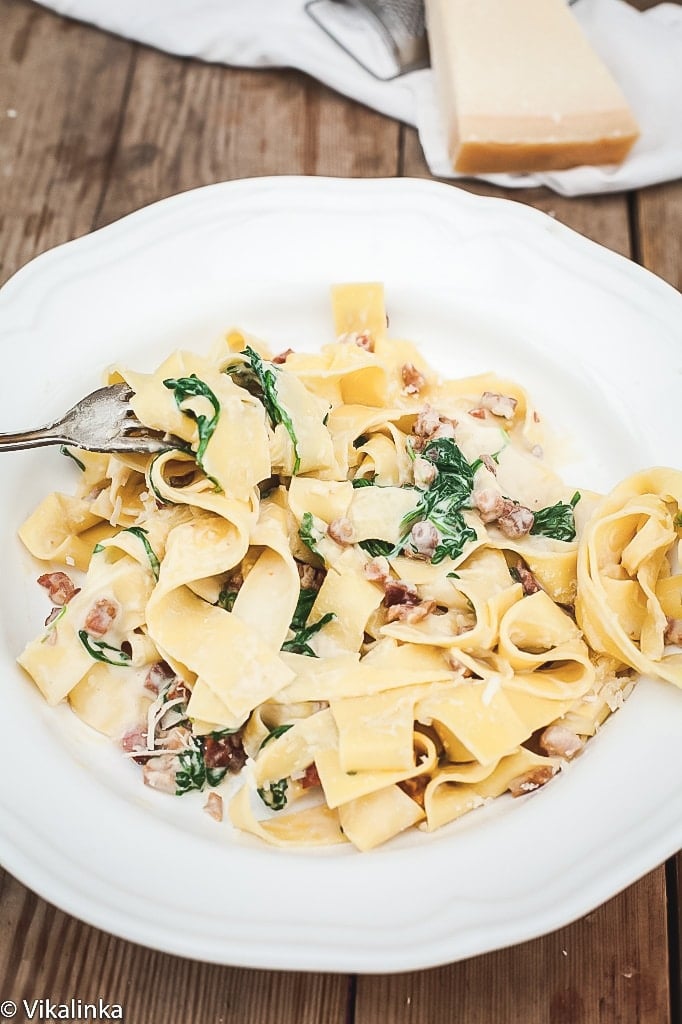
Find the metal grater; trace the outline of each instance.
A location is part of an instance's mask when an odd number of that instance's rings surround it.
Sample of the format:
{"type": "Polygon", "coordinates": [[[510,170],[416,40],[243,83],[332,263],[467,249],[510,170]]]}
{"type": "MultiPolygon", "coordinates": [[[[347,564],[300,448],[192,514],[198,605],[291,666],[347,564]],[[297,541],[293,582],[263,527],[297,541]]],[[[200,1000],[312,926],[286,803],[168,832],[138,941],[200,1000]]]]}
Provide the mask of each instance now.
{"type": "Polygon", "coordinates": [[[307,12],[324,31],[371,75],[380,80],[387,81],[413,70],[428,66],[429,58],[423,0],[310,0],[304,5],[307,12]],[[367,29],[373,34],[373,39],[368,38],[367,29]]]}

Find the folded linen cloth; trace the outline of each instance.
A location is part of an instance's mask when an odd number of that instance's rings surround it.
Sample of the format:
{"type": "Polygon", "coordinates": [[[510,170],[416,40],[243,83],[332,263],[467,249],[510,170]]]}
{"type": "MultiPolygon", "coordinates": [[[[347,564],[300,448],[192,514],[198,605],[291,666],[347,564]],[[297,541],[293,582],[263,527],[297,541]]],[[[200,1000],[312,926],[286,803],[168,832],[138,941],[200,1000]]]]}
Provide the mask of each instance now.
{"type": "MultiPolygon", "coordinates": [[[[416,126],[429,168],[435,176],[457,178],[448,161],[445,139],[436,104],[431,69],[417,70],[387,82],[374,78],[328,36],[305,12],[304,0],[143,0],[47,0],[38,1],[62,14],[175,54],[242,67],[297,67],[339,92],[394,118],[416,126]]],[[[618,81],[641,127],[641,136],[622,165],[615,167],[586,166],[548,173],[483,175],[484,179],[509,188],[545,185],[566,196],[628,190],[682,177],[682,5],[665,2],[640,13],[623,0],[579,0],[572,9],[591,42],[618,81]]]]}

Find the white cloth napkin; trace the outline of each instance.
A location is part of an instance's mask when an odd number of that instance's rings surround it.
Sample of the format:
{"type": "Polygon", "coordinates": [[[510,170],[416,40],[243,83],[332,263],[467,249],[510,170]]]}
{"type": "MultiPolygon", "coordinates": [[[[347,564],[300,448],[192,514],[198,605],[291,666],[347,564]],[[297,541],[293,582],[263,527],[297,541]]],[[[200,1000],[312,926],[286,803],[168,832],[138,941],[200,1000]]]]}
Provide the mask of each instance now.
{"type": "MultiPolygon", "coordinates": [[[[38,0],[47,8],[169,52],[232,65],[250,67],[295,66],[336,90],[383,113],[417,127],[429,168],[434,175],[454,178],[447,155],[443,130],[439,121],[430,69],[415,71],[389,82],[378,81],[365,71],[315,24],[305,11],[302,0],[116,0],[38,0]]],[[[484,176],[488,181],[511,188],[545,185],[566,196],[632,189],[682,177],[682,6],[664,2],[641,14],[623,0],[579,0],[572,9],[592,43],[619,82],[641,127],[641,135],[625,162],[618,167],[585,166],[548,174],[484,176]]]]}

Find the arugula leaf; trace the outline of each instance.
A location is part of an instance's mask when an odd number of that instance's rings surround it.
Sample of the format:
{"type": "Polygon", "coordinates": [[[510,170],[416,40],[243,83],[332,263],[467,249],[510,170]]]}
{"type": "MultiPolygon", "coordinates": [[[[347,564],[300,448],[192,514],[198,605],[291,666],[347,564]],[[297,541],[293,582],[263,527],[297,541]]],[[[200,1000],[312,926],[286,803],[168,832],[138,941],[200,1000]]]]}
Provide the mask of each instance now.
{"type": "Polygon", "coordinates": [[[295,631],[304,627],[306,623],[318,593],[317,589],[311,588],[301,588],[296,607],[291,622],[290,628],[295,631]]]}
{"type": "Polygon", "coordinates": [[[439,438],[427,443],[420,455],[438,468],[438,474],[428,489],[420,493],[419,501],[415,508],[404,517],[401,523],[401,539],[394,553],[403,548],[412,528],[416,523],[428,520],[437,528],[442,539],[433,553],[432,564],[437,564],[447,557],[456,558],[461,554],[466,542],[476,538],[475,530],[467,525],[461,513],[462,508],[469,507],[473,488],[475,467],[469,464],[456,442],[451,438],[439,438]]]}
{"type": "Polygon", "coordinates": [[[121,649],[112,646],[101,640],[94,639],[84,630],[79,630],[78,635],[81,642],[89,654],[97,661],[119,667],[128,667],[131,660],[131,655],[121,649]],[[109,657],[104,653],[106,651],[112,652],[115,658],[109,657]]]}
{"type": "Polygon", "coordinates": [[[318,554],[317,545],[322,537],[321,532],[315,527],[313,515],[309,512],[305,512],[302,517],[299,529],[299,536],[301,540],[309,549],[313,553],[318,554]]]}
{"type": "Polygon", "coordinates": [[[198,745],[193,747],[179,754],[178,759],[180,766],[176,772],[175,780],[176,788],[176,795],[181,795],[193,790],[203,790],[207,780],[207,772],[202,750],[198,745]]]}
{"type": "Polygon", "coordinates": [[[286,806],[287,800],[286,794],[288,787],[288,782],[287,778],[283,778],[277,781],[268,783],[264,786],[257,789],[257,793],[265,805],[273,811],[277,811],[281,810],[286,806]]]}
{"type": "Polygon", "coordinates": [[[280,725],[272,729],[260,744],[259,753],[270,741],[278,738],[293,727],[293,723],[289,723],[280,725]]]}
{"type": "Polygon", "coordinates": [[[158,582],[160,570],[160,563],[158,558],[151,546],[147,536],[147,531],[143,528],[134,526],[125,529],[123,532],[130,532],[141,540],[148,558],[155,580],[158,582]]]}
{"type": "Polygon", "coordinates": [[[231,612],[238,594],[238,591],[234,589],[230,589],[230,583],[228,582],[220,591],[216,604],[225,610],[231,612]]]}
{"type": "Polygon", "coordinates": [[[394,552],[394,545],[389,542],[378,539],[368,539],[363,541],[358,542],[358,546],[372,557],[391,556],[394,552]]]}
{"type": "Polygon", "coordinates": [[[280,368],[271,363],[267,369],[262,358],[252,347],[247,345],[241,354],[248,360],[247,364],[235,364],[226,368],[224,372],[230,374],[238,384],[260,399],[273,426],[283,425],[292,442],[294,454],[293,476],[298,473],[300,466],[300,457],[298,447],[298,441],[291,418],[279,401],[277,392],[276,375],[280,368]]]}
{"type": "Polygon", "coordinates": [[[575,492],[569,504],[558,502],[552,506],[541,509],[534,513],[534,523],[529,533],[535,535],[541,535],[563,541],[572,541],[576,535],[574,513],[573,511],[581,496],[579,492],[575,492]]]}
{"type": "Polygon", "coordinates": [[[105,548],[103,544],[99,543],[97,543],[93,548],[92,554],[95,554],[100,553],[105,550],[105,548]]]}
{"type": "Polygon", "coordinates": [[[202,460],[208,444],[216,428],[220,414],[220,404],[216,396],[207,384],[198,378],[195,373],[189,376],[177,379],[167,379],[163,381],[165,387],[173,391],[178,408],[196,422],[199,438],[199,443],[196,453],[196,460],[203,470],[202,460]],[[183,403],[193,397],[202,397],[208,400],[213,410],[212,418],[196,412],[190,408],[183,408],[183,403]]]}
{"type": "Polygon", "coordinates": [[[678,512],[674,518],[673,524],[677,529],[682,528],[682,512],[678,512]]]}
{"type": "Polygon", "coordinates": [[[296,631],[294,636],[291,640],[285,641],[282,645],[281,650],[287,652],[300,654],[311,657],[318,657],[307,642],[326,625],[337,616],[330,612],[323,615],[317,622],[296,631]]]}
{"type": "MultiPolygon", "coordinates": [[[[473,488],[474,478],[474,470],[468,462],[456,442],[450,438],[439,438],[428,443],[422,451],[422,457],[431,462],[439,471],[439,476],[447,478],[447,492],[452,495],[457,494],[462,496],[462,505],[468,499],[473,488]]],[[[434,482],[438,483],[438,476],[434,482]]]]}
{"type": "Polygon", "coordinates": [[[363,478],[355,478],[351,481],[353,489],[357,489],[370,486],[376,485],[373,479],[363,478]]]}
{"type": "Polygon", "coordinates": [[[61,454],[66,457],[72,459],[80,469],[81,471],[85,471],[86,468],[84,463],[76,456],[73,453],[65,444],[62,444],[59,449],[61,454]]]}
{"type": "Polygon", "coordinates": [[[431,564],[438,564],[448,557],[455,559],[462,553],[465,543],[476,539],[476,533],[474,529],[468,526],[459,512],[454,512],[447,525],[447,531],[439,526],[442,538],[441,543],[437,546],[431,559],[431,564]]]}

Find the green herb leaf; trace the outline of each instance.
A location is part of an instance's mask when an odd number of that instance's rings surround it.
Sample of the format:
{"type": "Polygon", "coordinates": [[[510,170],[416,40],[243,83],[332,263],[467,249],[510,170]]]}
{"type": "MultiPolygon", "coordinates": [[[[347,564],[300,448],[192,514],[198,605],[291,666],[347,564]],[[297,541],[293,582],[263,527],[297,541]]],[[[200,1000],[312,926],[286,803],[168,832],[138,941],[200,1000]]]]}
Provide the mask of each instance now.
{"type": "Polygon", "coordinates": [[[534,523],[529,533],[535,535],[541,535],[563,541],[573,541],[576,535],[574,514],[573,509],[580,499],[580,493],[576,491],[569,504],[558,502],[552,506],[541,509],[534,513],[534,523]]]}
{"type": "Polygon", "coordinates": [[[76,463],[80,470],[84,472],[86,468],[85,464],[76,456],[73,453],[66,445],[61,445],[59,450],[62,455],[69,458],[76,463]]]}
{"type": "Polygon", "coordinates": [[[286,777],[275,782],[268,783],[264,786],[257,789],[258,795],[266,806],[275,812],[281,810],[286,806],[287,800],[286,794],[288,787],[288,781],[286,777]]]}
{"type": "Polygon", "coordinates": [[[206,766],[206,781],[209,787],[217,787],[224,778],[228,771],[227,767],[210,767],[206,766]]]}
{"type": "Polygon", "coordinates": [[[394,553],[403,548],[412,528],[416,523],[428,520],[437,528],[441,536],[441,543],[436,547],[431,562],[436,565],[447,557],[456,558],[460,556],[467,541],[475,540],[476,532],[466,524],[460,509],[469,507],[474,477],[474,468],[468,462],[453,438],[440,438],[427,443],[420,456],[436,466],[438,474],[428,489],[420,493],[419,501],[416,507],[404,517],[401,523],[401,540],[394,553]]]}
{"type": "Polygon", "coordinates": [[[292,639],[284,642],[281,648],[282,651],[300,654],[311,657],[318,657],[307,642],[326,625],[335,618],[334,613],[326,613],[317,622],[298,630],[292,639]]]}
{"type": "Polygon", "coordinates": [[[309,549],[313,553],[318,554],[317,545],[322,537],[322,533],[315,527],[313,515],[309,512],[305,512],[302,517],[299,529],[299,536],[301,540],[309,549]]]}
{"type": "Polygon", "coordinates": [[[247,364],[234,364],[226,368],[225,372],[231,375],[237,384],[243,387],[260,399],[273,426],[283,425],[291,440],[294,452],[293,475],[299,472],[300,458],[298,448],[298,441],[291,417],[279,401],[277,392],[276,375],[279,369],[274,363],[266,367],[262,358],[252,347],[247,345],[241,354],[248,360],[247,364]]]}
{"type": "Polygon", "coordinates": [[[216,605],[231,613],[238,593],[236,589],[231,589],[231,585],[229,582],[220,591],[216,605]]]}
{"type": "Polygon", "coordinates": [[[147,535],[147,531],[141,527],[134,527],[127,528],[122,532],[129,532],[141,540],[148,558],[154,578],[158,581],[160,572],[160,563],[158,558],[151,546],[147,535]]]}
{"type": "Polygon", "coordinates": [[[291,622],[290,628],[295,631],[300,629],[305,626],[319,590],[312,588],[301,588],[295,610],[291,622]]]}
{"type": "Polygon", "coordinates": [[[259,752],[271,741],[280,737],[293,727],[293,723],[286,723],[273,728],[263,740],[259,748],[259,752]]]}
{"type": "Polygon", "coordinates": [[[358,546],[372,557],[378,557],[382,556],[387,557],[393,555],[395,546],[389,542],[377,539],[367,539],[358,543],[358,546]]]}
{"type": "Polygon", "coordinates": [[[105,550],[105,547],[100,543],[98,543],[94,546],[92,554],[95,554],[100,553],[105,550]]]}
{"type": "Polygon", "coordinates": [[[679,529],[682,528],[682,512],[678,512],[674,518],[674,526],[679,529]]]}
{"type": "Polygon", "coordinates": [[[353,489],[357,489],[370,486],[376,485],[373,479],[365,478],[356,478],[351,481],[353,489]]]}
{"type": "Polygon", "coordinates": [[[94,639],[84,630],[79,630],[78,635],[81,642],[90,655],[97,661],[119,667],[128,667],[131,661],[131,656],[123,650],[114,647],[101,640],[94,639]],[[112,657],[104,653],[106,651],[111,652],[112,657]]]}
{"type": "Polygon", "coordinates": [[[167,379],[163,381],[165,387],[173,391],[178,408],[196,422],[199,438],[199,443],[196,453],[197,462],[203,468],[202,460],[209,442],[216,428],[220,414],[220,404],[216,396],[207,384],[199,379],[194,373],[189,376],[177,379],[167,379]],[[194,397],[201,397],[207,399],[213,410],[212,418],[196,412],[190,408],[183,408],[183,403],[194,397]]]}
{"type": "Polygon", "coordinates": [[[193,790],[202,790],[206,784],[207,778],[206,767],[202,750],[198,745],[178,754],[179,767],[176,772],[175,782],[176,786],[176,795],[182,795],[193,790]]]}

